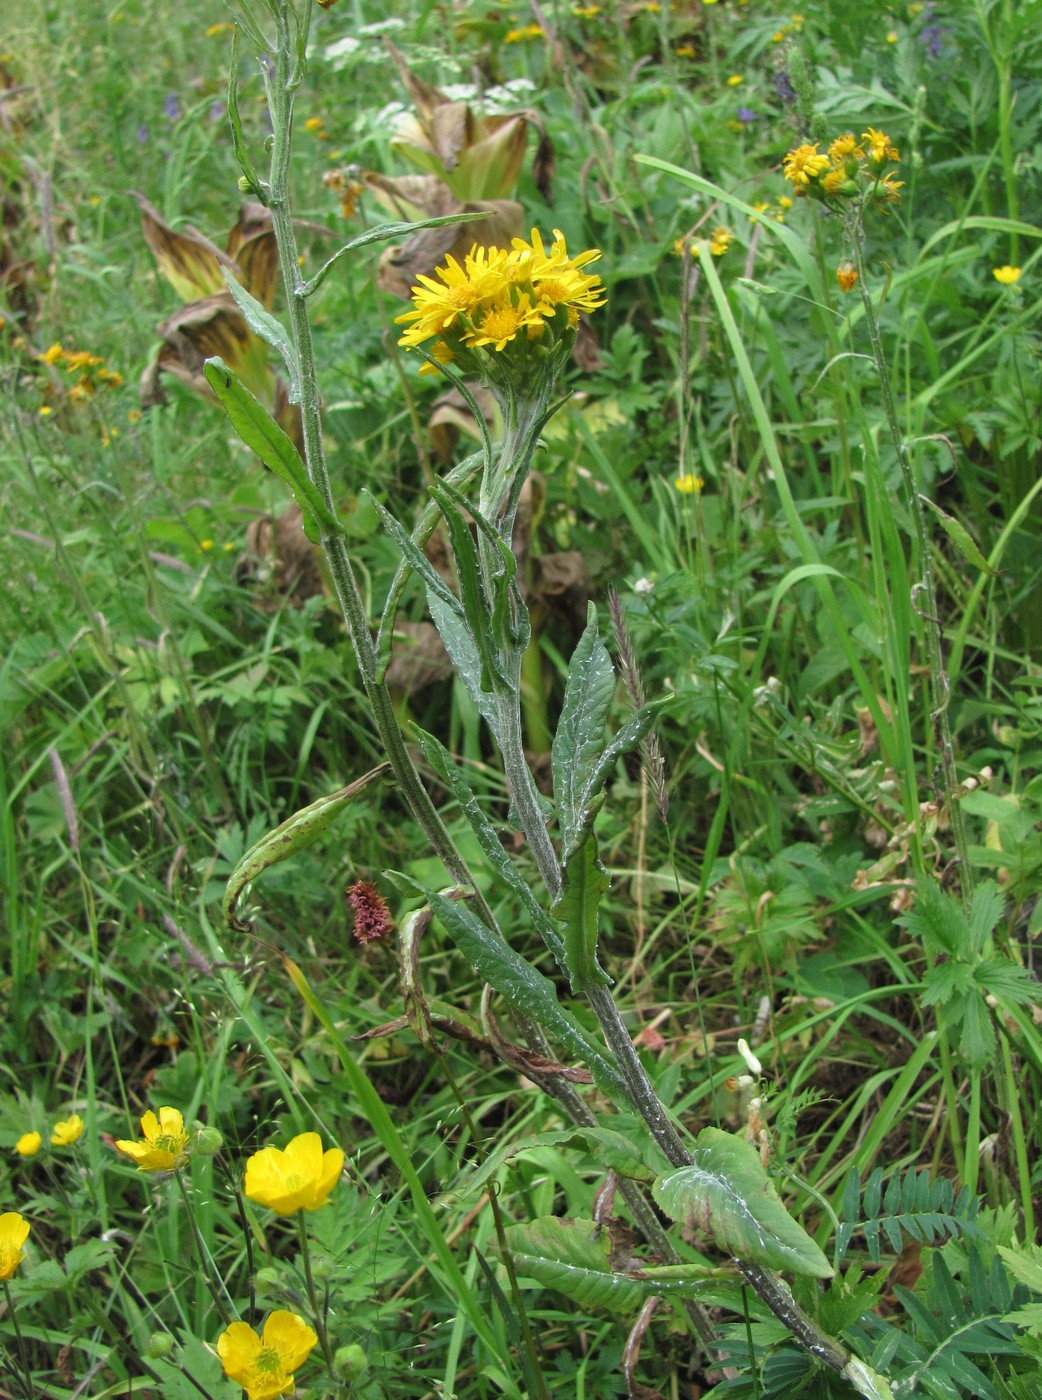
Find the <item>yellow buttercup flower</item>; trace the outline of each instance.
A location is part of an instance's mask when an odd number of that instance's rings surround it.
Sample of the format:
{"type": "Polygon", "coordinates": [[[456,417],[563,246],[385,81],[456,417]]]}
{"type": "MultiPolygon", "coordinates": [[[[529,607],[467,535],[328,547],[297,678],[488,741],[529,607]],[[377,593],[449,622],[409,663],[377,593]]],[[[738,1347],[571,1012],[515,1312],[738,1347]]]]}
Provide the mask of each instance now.
{"type": "Polygon", "coordinates": [[[51,1137],[51,1144],[55,1146],[69,1146],[75,1143],[82,1135],[84,1126],[82,1119],[79,1115],[73,1114],[68,1119],[60,1121],[54,1125],[51,1137]]]}
{"type": "Polygon", "coordinates": [[[266,1319],[261,1337],[246,1322],[232,1322],[217,1339],[216,1349],[226,1375],[245,1389],[250,1400],[274,1400],[294,1389],[293,1373],[301,1367],[318,1341],[317,1335],[304,1319],[287,1310],[276,1310],[266,1319]]]}
{"type": "Polygon", "coordinates": [[[0,1280],[10,1280],[23,1257],[22,1248],[29,1234],[30,1228],[29,1223],[19,1214],[15,1212],[0,1214],[0,1280]]]}
{"type": "Polygon", "coordinates": [[[674,482],[675,488],[682,494],[691,495],[700,493],[704,486],[704,481],[701,476],[688,472],[677,477],[674,482]]]}
{"type": "Polygon", "coordinates": [[[27,1157],[35,1155],[39,1150],[42,1144],[42,1135],[38,1132],[32,1131],[24,1134],[19,1138],[14,1149],[21,1155],[27,1157]]]}
{"type": "Polygon", "coordinates": [[[189,1136],[184,1127],[182,1113],[171,1107],[165,1106],[160,1108],[158,1117],[150,1110],[141,1117],[140,1124],[144,1140],[117,1140],[115,1148],[135,1162],[139,1171],[152,1172],[170,1172],[178,1170],[188,1162],[189,1136]]]}
{"type": "Polygon", "coordinates": [[[710,236],[710,251],[713,256],[720,257],[724,255],[735,237],[733,232],[724,226],[716,226],[710,236]]]}
{"type": "Polygon", "coordinates": [[[1018,281],[1021,275],[1021,268],[1008,265],[993,268],[993,276],[1001,285],[1013,285],[1018,281]]]}
{"type": "Polygon", "coordinates": [[[809,183],[829,167],[829,157],[819,151],[817,143],[814,144],[803,144],[787,153],[783,161],[783,172],[786,179],[793,183],[798,191],[807,187],[809,183]]]}
{"type": "Polygon", "coordinates": [[[294,1214],[300,1210],[316,1211],[322,1207],[339,1179],[344,1165],[344,1152],[337,1147],[323,1151],[321,1139],[317,1133],[309,1132],[294,1137],[283,1150],[272,1147],[261,1149],[247,1160],[245,1176],[245,1194],[252,1200],[284,1216],[294,1214]]]}

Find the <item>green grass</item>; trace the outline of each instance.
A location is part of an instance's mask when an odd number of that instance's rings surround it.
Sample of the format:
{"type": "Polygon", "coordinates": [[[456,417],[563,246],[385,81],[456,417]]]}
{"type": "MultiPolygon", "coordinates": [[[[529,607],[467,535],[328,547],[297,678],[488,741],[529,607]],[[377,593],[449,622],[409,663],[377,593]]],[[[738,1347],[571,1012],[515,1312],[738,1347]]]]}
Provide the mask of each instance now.
{"type": "MultiPolygon", "coordinates": [[[[349,218],[322,174],[355,165],[393,177],[413,171],[390,139],[405,92],[381,42],[384,30],[428,83],[511,85],[502,109],[529,108],[554,146],[552,188],[533,169],[534,134],[512,195],[525,229],[564,229],[571,249],[597,247],[608,298],[541,448],[526,570],[536,630],[525,673],[530,735],[553,733],[587,600],[618,590],[648,696],[676,695],[657,723],[671,798],[665,823],[635,759],[616,766],[596,836],[613,884],[600,912],[600,955],[655,1089],[686,1129],[763,1127],[777,1190],[843,1274],[830,1286],[798,1282],[803,1307],[895,1382],[916,1374],[935,1396],[1031,1396],[1040,1384],[1037,1330],[1010,1315],[1038,1302],[1033,1278],[1042,1051],[1032,982],[987,1004],[992,963],[1034,970],[1042,864],[1042,555],[1039,550],[1038,117],[1042,70],[1038,3],[862,7],[816,0],[795,20],[762,2],[541,8],[556,40],[505,38],[535,20],[527,6],[341,3],[316,15],[309,70],[298,98],[292,178],[306,276],[382,214],[368,195],[349,218]],[[783,155],[804,138],[797,106],[831,137],[881,127],[900,150],[901,205],[866,222],[866,277],[916,488],[944,514],[927,513],[969,863],[957,869],[930,693],[922,563],[859,294],[841,293],[842,221],[807,199],[781,211],[783,155]],[[980,1194],[976,1228],[921,1246],[922,1276],[907,1272],[909,1232],[871,1259],[856,1191],[878,1167],[895,1187],[915,1168],[980,1194]],[[906,917],[934,878],[950,901],[991,878],[1002,896],[994,931],[944,944],[906,917]],[[674,255],[674,240],[723,225],[735,235],[725,254],[674,255]],[[754,1110],[735,1042],[755,1027],[763,1078],[754,1110]],[[951,966],[976,991],[936,1001],[937,977],[951,966]],[[793,49],[810,65],[806,91],[786,100],[793,49]],[[833,1217],[856,1226],[842,1252],[833,1217]],[[537,593],[553,568],[568,587],[537,593]]],[[[230,38],[219,4],[19,7],[6,31],[0,154],[0,445],[7,581],[0,618],[0,989],[0,1206],[31,1221],[29,1252],[9,1283],[25,1356],[0,1331],[6,1393],[62,1396],[151,1395],[234,1397],[212,1348],[221,1329],[174,1186],[135,1174],[110,1145],[161,1103],[220,1129],[232,1179],[255,1149],[312,1129],[347,1152],[347,1178],[308,1223],[334,1347],[361,1346],[369,1368],[334,1391],[313,1352],[299,1394],[537,1396],[600,1397],[627,1394],[623,1355],[632,1322],[503,1263],[491,1202],[465,1182],[489,1150],[564,1129],[559,1106],[490,1049],[479,981],[436,920],[419,943],[419,978],[432,1012],[472,1036],[423,1044],[406,1018],[396,947],[355,943],[346,888],[373,881],[399,923],[414,906],[383,872],[441,889],[447,877],[392,785],[373,783],[314,844],[259,877],[242,904],[250,935],[223,926],[223,887],[246,849],[295,811],[361,777],[383,759],[356,663],[328,589],[302,601],[254,554],[258,524],[288,505],[286,488],[239,444],[216,405],[166,376],[166,403],[141,410],[137,384],[159,350],[156,328],[183,305],[146,247],[131,190],[221,245],[242,204],[225,105],[230,38]],[[77,402],[72,373],[39,357],[58,341],[120,375],[77,402]],[[50,1148],[52,1124],[76,1111],[86,1128],[73,1148],[50,1148]],[[169,1360],[147,1356],[152,1333],[175,1334],[169,1360]],[[44,1134],[37,1157],[13,1151],[27,1130],[44,1134]]],[[[444,386],[391,346],[402,304],[378,286],[379,244],[343,259],[311,302],[333,488],[368,614],[377,620],[399,558],[364,491],[411,527],[447,462],[428,424],[444,386]]],[[[629,1355],[635,1381],[675,1397],[712,1374],[718,1396],[852,1393],[808,1364],[754,1297],[722,1276],[706,1287],[739,1374],[725,1378],[699,1355],[680,1308],[663,1302],[629,1355]]],[[[457,754],[523,876],[537,879],[531,852],[513,834],[500,759],[464,686],[444,679],[394,695],[396,711],[457,754]]],[[[589,1217],[605,1177],[602,1153],[542,1139],[496,1169],[499,1224],[589,1217]]],[[[194,1158],[187,1183],[205,1246],[243,1316],[251,1271],[235,1199],[215,1160],[194,1158]]],[[[591,1036],[597,1024],[555,971],[445,787],[428,785],[510,944],[538,964],[591,1036]]],[[[247,1205],[261,1310],[308,1307],[293,1224],[247,1205]]],[[[266,131],[259,74],[242,58],[239,96],[247,145],[259,163],[266,131]]],[[[661,1167],[643,1127],[584,1088],[595,1113],[661,1167]]],[[[673,1229],[683,1259],[722,1262],[707,1236],[673,1229]]],[[[505,1000],[489,1006],[507,1041],[524,1038],[505,1000]]],[[[400,616],[425,620],[423,590],[411,583],[400,616]]]]}

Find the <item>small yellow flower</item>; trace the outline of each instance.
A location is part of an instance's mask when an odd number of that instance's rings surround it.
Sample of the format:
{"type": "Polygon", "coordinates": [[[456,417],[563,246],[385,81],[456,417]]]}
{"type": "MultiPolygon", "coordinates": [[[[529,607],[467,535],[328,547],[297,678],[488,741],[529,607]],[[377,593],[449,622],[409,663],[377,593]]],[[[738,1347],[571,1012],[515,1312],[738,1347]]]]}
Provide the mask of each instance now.
{"type": "Polygon", "coordinates": [[[817,143],[801,145],[787,153],[783,161],[783,172],[786,179],[793,183],[799,193],[805,190],[814,179],[829,167],[829,157],[819,151],[817,143]]]}
{"type": "Polygon", "coordinates": [[[267,1317],[261,1337],[245,1322],[237,1321],[230,1324],[217,1340],[216,1349],[226,1375],[245,1389],[250,1400],[274,1400],[294,1389],[293,1373],[301,1367],[318,1341],[317,1334],[300,1316],[285,1310],[277,1310],[267,1317]]]}
{"type": "MultiPolygon", "coordinates": [[[[438,365],[445,365],[453,363],[454,357],[450,346],[443,340],[439,340],[434,343],[429,352],[437,362],[438,365]]],[[[427,360],[419,371],[421,376],[437,376],[439,372],[437,365],[433,365],[427,360]]]]}
{"type": "Polygon", "coordinates": [[[727,78],[727,85],[731,87],[736,87],[744,82],[744,76],[740,74],[733,74],[727,78]]]}
{"type": "Polygon", "coordinates": [[[889,44],[895,44],[898,40],[898,34],[894,31],[889,31],[886,36],[886,42],[889,44]]]}
{"type": "Polygon", "coordinates": [[[141,411],[136,409],[130,409],[127,414],[127,421],[132,424],[135,424],[141,421],[142,417],[141,411]]]}
{"type": "Polygon", "coordinates": [[[306,119],[304,125],[307,132],[318,132],[322,130],[324,126],[322,119],[318,117],[313,116],[306,119]]]}
{"type": "Polygon", "coordinates": [[[210,552],[214,547],[214,541],[210,538],[206,538],[199,541],[199,547],[202,552],[210,552]]]}
{"type": "Polygon", "coordinates": [[[1011,266],[1008,264],[993,269],[993,276],[1001,285],[1013,285],[1018,281],[1021,275],[1021,268],[1011,266]]]}
{"type": "Polygon", "coordinates": [[[841,290],[845,293],[852,291],[858,282],[858,272],[851,262],[845,261],[836,268],[836,278],[841,290]]]}
{"type": "Polygon", "coordinates": [[[226,21],[210,25],[205,32],[207,37],[214,37],[226,32],[231,32],[235,28],[232,23],[226,21]]]}
{"type": "Polygon", "coordinates": [[[720,257],[726,252],[734,238],[733,231],[723,226],[716,226],[710,236],[710,251],[713,256],[720,257]]]}
{"type": "Polygon", "coordinates": [[[22,1248],[29,1234],[30,1228],[28,1222],[19,1214],[15,1212],[0,1214],[0,1280],[10,1280],[23,1257],[22,1248]]]}
{"type": "Polygon", "coordinates": [[[674,482],[674,487],[682,494],[689,495],[701,493],[705,482],[701,476],[688,472],[677,477],[674,482]]]}
{"type": "Polygon", "coordinates": [[[272,1147],[261,1149],[247,1160],[244,1189],[248,1198],[284,1216],[293,1214],[302,1209],[315,1212],[325,1204],[343,1169],[344,1153],[339,1147],[323,1151],[321,1139],[317,1133],[309,1132],[294,1137],[283,1150],[272,1147]]]}
{"type": "Polygon", "coordinates": [[[43,405],[38,410],[38,416],[45,418],[51,416],[54,410],[48,405],[43,405]]]}
{"type": "Polygon", "coordinates": [[[54,365],[64,359],[66,353],[60,343],[55,342],[44,352],[37,356],[38,360],[49,365],[54,365]]]}
{"type": "Polygon", "coordinates": [[[32,1131],[24,1134],[19,1138],[14,1149],[22,1156],[27,1157],[34,1156],[39,1150],[42,1144],[42,1135],[38,1132],[32,1131]]]}
{"type": "Polygon", "coordinates": [[[678,57],[693,58],[697,57],[697,51],[694,45],[690,44],[682,44],[677,47],[676,54],[678,57]]]}
{"type": "Polygon", "coordinates": [[[595,17],[600,11],[600,5],[592,4],[590,5],[577,5],[573,6],[572,13],[578,17],[586,19],[595,17]]]}
{"type": "Polygon", "coordinates": [[[847,133],[833,140],[828,147],[828,154],[834,165],[840,165],[846,161],[848,157],[858,154],[858,143],[853,134],[847,133]]]}
{"type": "Polygon", "coordinates": [[[862,139],[869,142],[871,158],[879,165],[886,160],[899,161],[899,153],[885,133],[870,127],[862,135],[862,139]]]}
{"type": "Polygon", "coordinates": [[[517,43],[544,38],[542,27],[536,23],[532,23],[523,27],[511,30],[504,36],[504,43],[517,43]]]}
{"type": "Polygon", "coordinates": [[[188,1161],[189,1136],[184,1127],[182,1113],[171,1107],[160,1107],[158,1119],[151,1109],[142,1116],[140,1124],[144,1140],[117,1140],[114,1146],[136,1163],[139,1171],[151,1172],[180,1170],[188,1161]]]}
{"type": "Polygon", "coordinates": [[[67,352],[65,356],[65,367],[67,372],[74,373],[94,368],[104,363],[101,358],[85,351],[67,352]]]}
{"type": "Polygon", "coordinates": [[[51,1137],[51,1144],[55,1146],[69,1146],[75,1143],[82,1135],[84,1126],[82,1119],[78,1114],[73,1114],[68,1119],[60,1121],[55,1124],[51,1137]]]}

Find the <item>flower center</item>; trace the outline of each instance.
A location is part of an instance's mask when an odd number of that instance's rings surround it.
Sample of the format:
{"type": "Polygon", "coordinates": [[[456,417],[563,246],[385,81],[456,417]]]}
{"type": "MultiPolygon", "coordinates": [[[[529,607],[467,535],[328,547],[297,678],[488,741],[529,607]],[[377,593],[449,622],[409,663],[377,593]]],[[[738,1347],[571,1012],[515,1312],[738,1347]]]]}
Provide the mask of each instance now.
{"type": "Polygon", "coordinates": [[[263,1375],[273,1375],[282,1369],[281,1359],[277,1350],[270,1347],[263,1347],[257,1354],[254,1365],[257,1372],[263,1375]]]}

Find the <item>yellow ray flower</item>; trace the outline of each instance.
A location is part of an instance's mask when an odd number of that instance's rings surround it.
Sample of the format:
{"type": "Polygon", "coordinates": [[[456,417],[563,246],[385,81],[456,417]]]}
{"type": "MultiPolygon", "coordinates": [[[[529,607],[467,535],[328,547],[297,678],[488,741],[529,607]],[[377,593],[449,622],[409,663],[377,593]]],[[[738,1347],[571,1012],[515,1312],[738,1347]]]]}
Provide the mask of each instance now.
{"type": "Polygon", "coordinates": [[[82,1134],[84,1126],[82,1119],[79,1115],[73,1114],[68,1119],[60,1121],[55,1124],[51,1138],[51,1144],[55,1146],[69,1146],[76,1142],[82,1134]]]}
{"type": "Polygon", "coordinates": [[[19,1214],[15,1212],[0,1214],[0,1280],[10,1279],[24,1256],[21,1250],[30,1232],[29,1223],[19,1214]]]}
{"type": "Polygon", "coordinates": [[[141,1117],[140,1124],[144,1140],[120,1140],[115,1143],[117,1149],[136,1163],[139,1171],[151,1172],[180,1170],[188,1161],[189,1135],[184,1127],[182,1113],[171,1107],[165,1106],[160,1108],[158,1117],[150,1110],[141,1117]]]}
{"type": "Polygon", "coordinates": [[[303,1365],[318,1340],[316,1333],[300,1316],[285,1310],[277,1310],[267,1317],[261,1337],[245,1322],[237,1321],[230,1324],[217,1340],[216,1349],[226,1375],[245,1389],[250,1400],[274,1400],[294,1389],[293,1373],[303,1365]]]}

